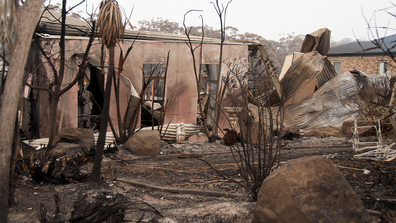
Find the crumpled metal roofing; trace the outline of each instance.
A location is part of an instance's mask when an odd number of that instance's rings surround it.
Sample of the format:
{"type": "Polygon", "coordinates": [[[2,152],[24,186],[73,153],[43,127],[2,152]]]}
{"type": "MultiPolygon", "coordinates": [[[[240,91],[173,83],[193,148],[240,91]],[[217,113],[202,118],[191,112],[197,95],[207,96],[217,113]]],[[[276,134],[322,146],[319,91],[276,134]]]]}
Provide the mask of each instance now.
{"type": "Polygon", "coordinates": [[[356,83],[353,76],[349,71],[332,79],[315,92],[312,96],[300,104],[287,106],[285,107],[284,126],[298,126],[302,132],[311,129],[318,129],[331,126],[339,129],[344,121],[353,119],[357,114],[357,107],[349,104],[351,99],[357,95],[356,83]]]}
{"type": "Polygon", "coordinates": [[[326,28],[322,28],[310,34],[307,34],[302,44],[302,46],[300,52],[305,53],[317,50],[321,55],[326,56],[326,55],[330,48],[330,40],[331,32],[330,30],[326,28]]]}
{"type": "Polygon", "coordinates": [[[344,73],[332,79],[315,92],[312,96],[301,103],[296,105],[290,105],[285,107],[284,126],[298,126],[302,132],[309,130],[322,129],[330,127],[336,130],[340,130],[344,121],[351,120],[359,116],[358,112],[359,108],[355,103],[357,99],[359,85],[361,87],[361,81],[358,85],[359,79],[365,78],[372,83],[384,82],[387,78],[385,75],[369,75],[357,70],[352,70],[354,71],[344,73]]]}
{"type": "MultiPolygon", "coordinates": [[[[300,58],[295,61],[286,73],[280,83],[284,99],[284,103],[285,102],[300,90],[304,90],[303,88],[305,84],[312,80],[313,78],[317,77],[317,81],[316,86],[319,89],[327,82],[337,75],[332,64],[327,58],[316,51],[312,51],[304,54],[300,58]]],[[[275,90],[270,96],[269,100],[269,104],[273,106],[279,105],[280,100],[275,90]]]]}

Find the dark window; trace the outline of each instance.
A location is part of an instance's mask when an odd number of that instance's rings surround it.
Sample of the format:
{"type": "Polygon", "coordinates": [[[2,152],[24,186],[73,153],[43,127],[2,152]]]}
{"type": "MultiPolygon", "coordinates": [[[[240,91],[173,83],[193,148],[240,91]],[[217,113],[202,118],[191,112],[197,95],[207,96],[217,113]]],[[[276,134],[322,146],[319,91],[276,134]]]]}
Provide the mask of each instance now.
{"type": "Polygon", "coordinates": [[[148,82],[151,75],[151,81],[146,89],[144,96],[144,100],[149,100],[151,101],[153,97],[152,96],[154,93],[154,100],[155,102],[159,102],[163,100],[164,84],[164,80],[166,68],[166,64],[143,64],[143,84],[148,82]]]}
{"type": "Polygon", "coordinates": [[[146,79],[147,76],[147,78],[151,75],[157,77],[162,76],[160,77],[164,77],[166,69],[166,65],[164,64],[143,64],[143,74],[146,79]]]}

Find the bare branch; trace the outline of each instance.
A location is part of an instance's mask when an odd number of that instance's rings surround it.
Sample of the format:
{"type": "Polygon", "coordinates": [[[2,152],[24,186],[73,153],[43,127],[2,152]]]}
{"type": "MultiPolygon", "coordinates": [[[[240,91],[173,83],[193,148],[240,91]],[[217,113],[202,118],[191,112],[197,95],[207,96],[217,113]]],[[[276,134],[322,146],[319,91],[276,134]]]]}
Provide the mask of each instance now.
{"type": "Polygon", "coordinates": [[[43,48],[38,40],[37,34],[34,34],[34,37],[38,47],[40,51],[50,66],[55,77],[56,76],[58,75],[58,72],[54,64],[48,55],[43,48]]]}
{"type": "Polygon", "coordinates": [[[202,33],[201,40],[200,44],[196,47],[193,47],[193,45],[191,41],[189,33],[190,33],[192,27],[188,30],[185,22],[186,20],[186,15],[191,12],[196,11],[202,11],[200,10],[190,10],[184,15],[183,24],[184,30],[188,40],[186,41],[185,41],[187,46],[189,47],[192,58],[193,63],[193,67],[196,81],[198,100],[201,118],[205,133],[209,138],[210,136],[210,132],[204,117],[204,111],[202,103],[202,98],[200,92],[200,69],[199,67],[199,72],[196,66],[195,51],[196,49],[200,48],[202,53],[202,48],[204,37],[204,21],[202,16],[200,14],[201,22],[202,26],[201,24],[202,33]]]}
{"type": "Polygon", "coordinates": [[[74,86],[74,85],[79,79],[83,73],[86,63],[88,59],[89,52],[96,35],[95,34],[94,29],[95,31],[95,23],[94,21],[92,27],[91,31],[90,38],[81,63],[79,66],[79,68],[77,74],[72,82],[71,82],[59,92],[59,96],[63,95],[66,92],[72,87],[74,86]]]}
{"type": "Polygon", "coordinates": [[[68,10],[66,11],[66,15],[68,13],[80,5],[86,1],[84,0],[82,0],[82,1],[78,3],[72,7],[68,10]]]}

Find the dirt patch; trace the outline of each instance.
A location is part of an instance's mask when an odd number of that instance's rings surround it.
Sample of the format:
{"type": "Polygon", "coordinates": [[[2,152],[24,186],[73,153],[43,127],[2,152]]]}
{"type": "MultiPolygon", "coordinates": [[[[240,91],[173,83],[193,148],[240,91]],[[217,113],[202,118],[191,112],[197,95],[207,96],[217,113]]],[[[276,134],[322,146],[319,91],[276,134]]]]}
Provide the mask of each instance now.
{"type": "MultiPolygon", "coordinates": [[[[193,143],[173,144],[161,143],[161,155],[154,158],[133,156],[128,152],[120,150],[115,153],[107,153],[103,160],[103,166],[104,180],[97,184],[85,182],[57,185],[46,183],[36,183],[27,176],[19,176],[15,197],[17,202],[9,211],[9,222],[40,222],[38,218],[40,203],[44,204],[47,209],[49,219],[53,219],[55,212],[54,193],[59,193],[61,197],[60,206],[60,217],[65,220],[70,218],[74,203],[82,193],[87,194],[90,201],[103,192],[114,195],[121,194],[133,202],[144,203],[145,211],[135,209],[126,211],[125,219],[134,222],[141,218],[144,211],[143,222],[250,222],[255,204],[247,197],[206,196],[201,194],[179,193],[171,193],[153,189],[138,187],[121,181],[121,179],[131,180],[156,187],[164,187],[187,191],[208,191],[243,195],[247,192],[237,184],[222,178],[211,168],[197,157],[210,163],[222,174],[240,180],[238,173],[238,167],[229,151],[229,147],[219,141],[215,143],[193,143]],[[117,180],[112,182],[110,174],[105,174],[109,168],[117,172],[117,180]],[[160,213],[162,217],[157,214],[153,209],[160,213]]],[[[324,155],[336,164],[349,183],[365,204],[366,208],[379,211],[391,208],[394,202],[395,195],[395,162],[384,162],[353,159],[352,142],[351,138],[322,137],[302,137],[291,140],[283,140],[282,161],[304,156],[317,155],[324,155]]],[[[92,163],[88,162],[81,168],[81,172],[89,172],[92,168],[92,163]]],[[[372,222],[378,222],[378,217],[373,216],[372,222]]]]}

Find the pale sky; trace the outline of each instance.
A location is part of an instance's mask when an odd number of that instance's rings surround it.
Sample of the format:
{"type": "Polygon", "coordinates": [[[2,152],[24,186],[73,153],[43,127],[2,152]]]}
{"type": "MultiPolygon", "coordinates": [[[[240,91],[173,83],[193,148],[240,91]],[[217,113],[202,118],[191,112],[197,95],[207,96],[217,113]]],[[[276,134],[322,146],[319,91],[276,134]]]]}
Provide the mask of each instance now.
{"type": "MultiPolygon", "coordinates": [[[[386,30],[380,29],[380,36],[396,34],[396,19],[382,10],[381,9],[389,8],[389,12],[396,14],[396,9],[392,7],[392,1],[386,0],[301,0],[233,0],[228,7],[226,18],[226,26],[232,26],[238,28],[240,33],[250,32],[260,35],[266,39],[278,41],[282,34],[308,34],[318,29],[326,27],[331,30],[332,38],[337,41],[346,38],[355,39],[353,31],[358,39],[368,39],[367,30],[367,26],[364,16],[368,19],[372,18],[371,26],[380,26],[394,28],[386,30]],[[371,17],[376,10],[375,17],[371,17]]],[[[205,24],[216,28],[220,27],[219,19],[213,6],[210,2],[216,0],[143,0],[139,1],[129,0],[118,0],[119,5],[123,6],[128,16],[133,8],[133,13],[131,19],[132,25],[138,25],[137,21],[142,20],[149,20],[159,18],[167,19],[178,23],[181,27],[183,23],[184,14],[191,9],[202,10],[204,11],[191,13],[186,17],[186,26],[196,25],[200,25],[201,21],[199,15],[203,16],[205,24]]],[[[100,2],[100,0],[87,0],[91,11],[93,7],[95,8],[100,2]]],[[[69,0],[67,3],[68,7],[81,1],[75,0],[69,0]]],[[[219,0],[225,7],[228,1],[224,0],[219,0]]],[[[61,0],[52,0],[52,3],[61,2],[61,0]]],[[[77,9],[85,11],[85,4],[84,7],[77,9]]]]}

